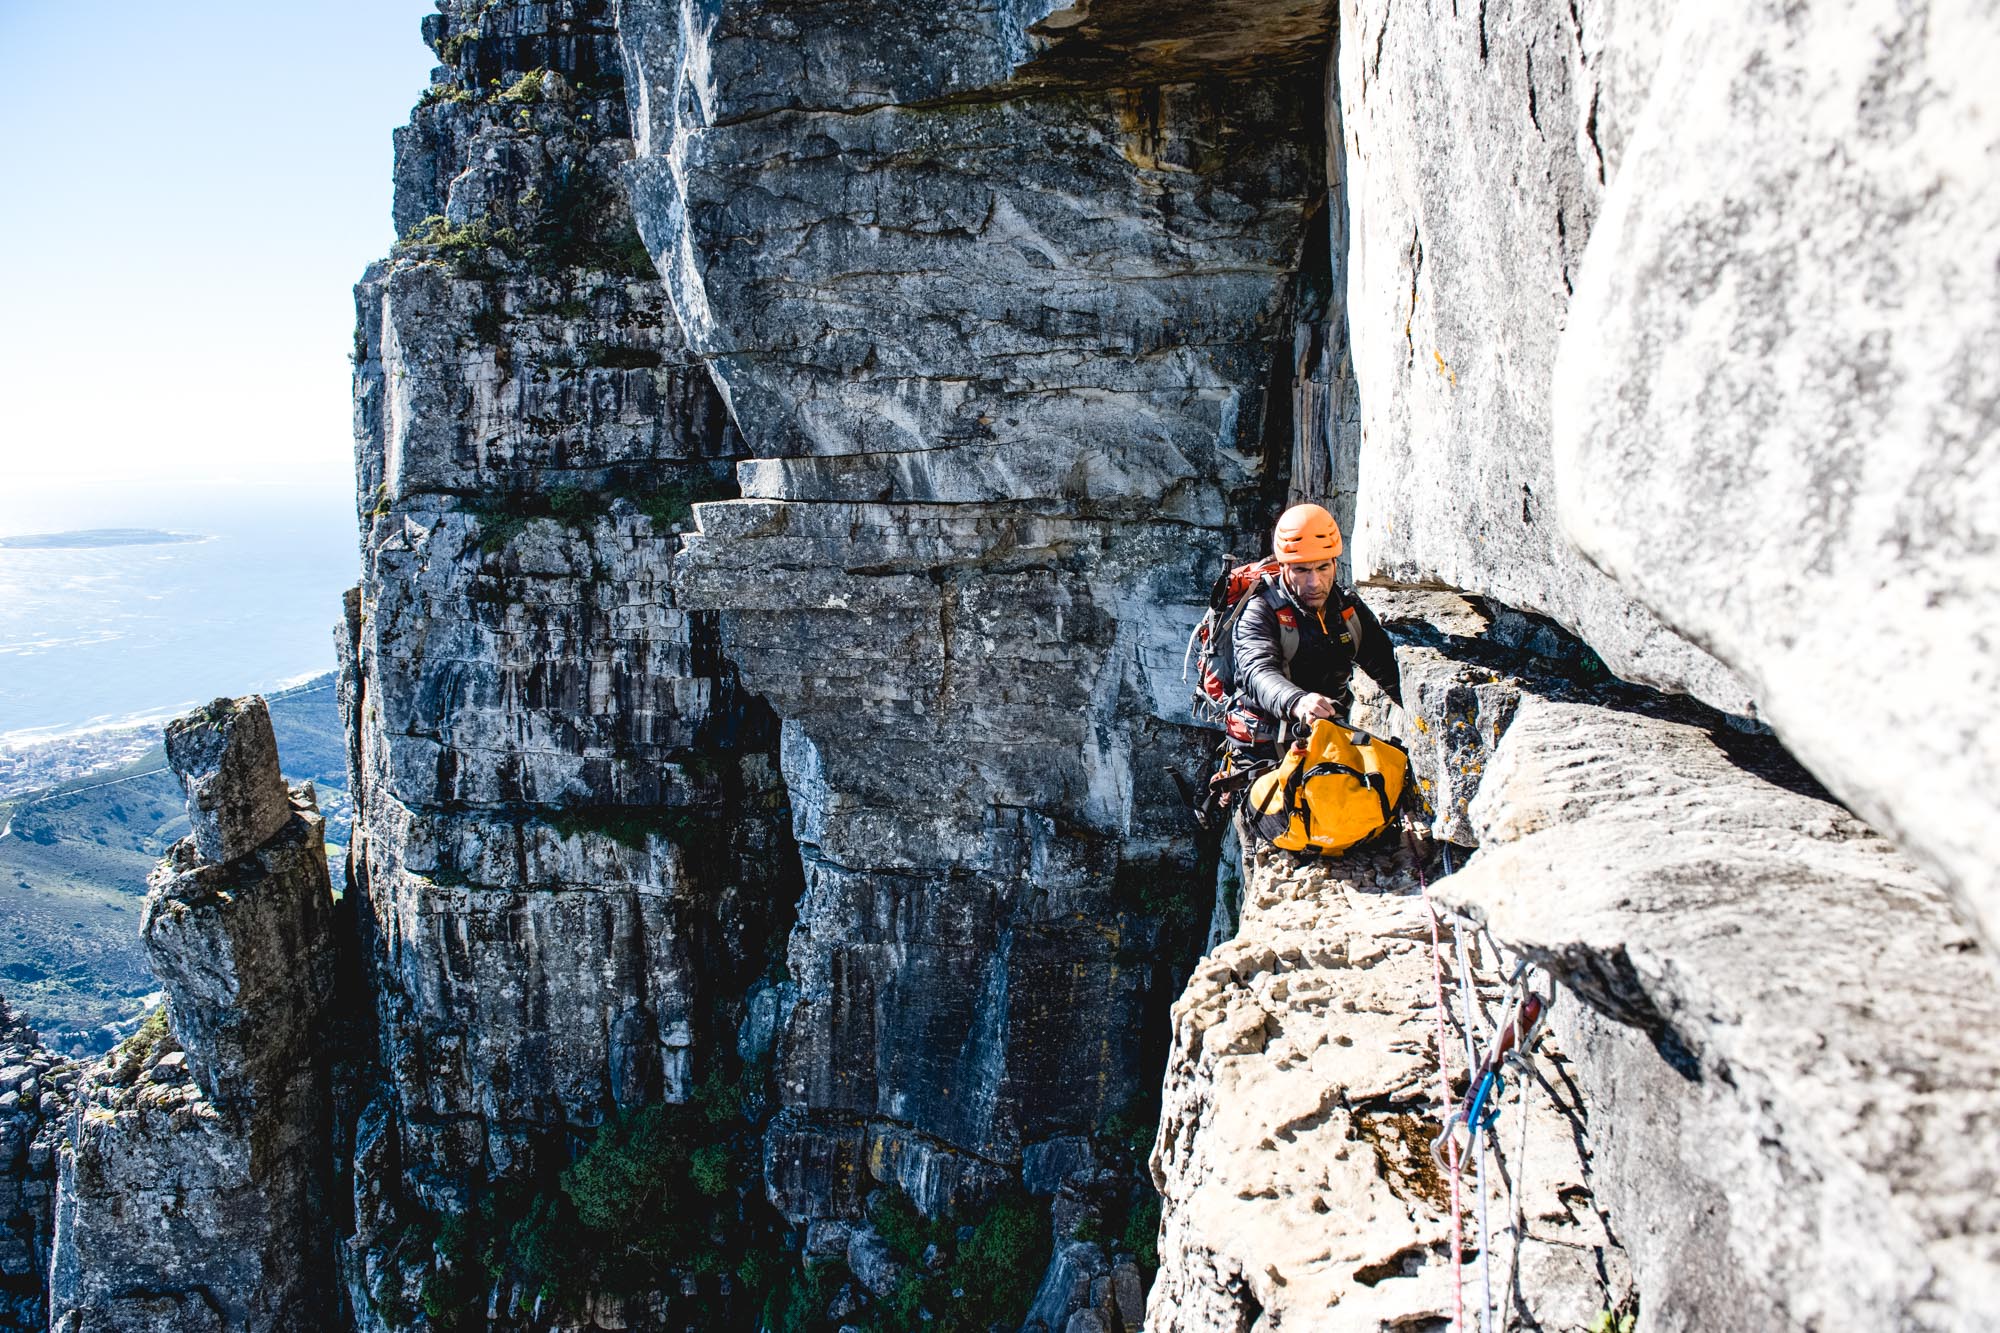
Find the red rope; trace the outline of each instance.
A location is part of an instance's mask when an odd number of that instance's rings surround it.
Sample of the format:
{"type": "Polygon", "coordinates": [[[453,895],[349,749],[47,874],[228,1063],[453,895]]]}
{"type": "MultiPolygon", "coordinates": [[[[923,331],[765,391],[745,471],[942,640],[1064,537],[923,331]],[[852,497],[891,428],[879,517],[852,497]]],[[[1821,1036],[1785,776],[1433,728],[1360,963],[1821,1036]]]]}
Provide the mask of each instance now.
{"type": "Polygon", "coordinates": [[[1441,1132],[1447,1136],[1452,1217],[1453,1326],[1455,1333],[1464,1333],[1462,1255],[1461,1165],[1456,1136],[1450,1132],[1454,1107],[1447,1067],[1446,1053],[1449,1042],[1446,1019],[1440,925],[1436,909],[1429,897],[1421,855],[1412,841],[1412,854],[1430,925],[1433,959],[1441,1115],[1441,1132]]]}

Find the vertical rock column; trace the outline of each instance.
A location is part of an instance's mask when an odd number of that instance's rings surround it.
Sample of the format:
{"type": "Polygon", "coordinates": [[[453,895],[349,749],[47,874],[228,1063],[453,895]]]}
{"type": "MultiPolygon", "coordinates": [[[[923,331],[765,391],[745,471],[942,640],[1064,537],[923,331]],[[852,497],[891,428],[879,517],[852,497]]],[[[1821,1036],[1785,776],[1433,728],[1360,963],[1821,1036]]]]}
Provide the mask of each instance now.
{"type": "Polygon", "coordinates": [[[334,973],[323,827],[309,787],[287,791],[262,698],[216,701],[167,727],[167,757],[186,789],[194,834],[174,846],[153,875],[143,918],[144,941],[169,1000],[140,1031],[85,1074],[60,1158],[51,1289],[51,1326],[67,1333],[125,1330],[287,1330],[325,1326],[337,1304],[330,1213],[330,1096],[322,1037],[329,1019],[334,973]]]}
{"type": "MultiPolygon", "coordinates": [[[[611,4],[450,0],[423,27],[440,65],[396,143],[395,250],[357,286],[356,447],[363,572],[342,628],[342,685],[357,803],[352,882],[377,1002],[380,1070],[356,1129],[356,1233],[345,1252],[357,1318],[366,1326],[405,1326],[424,1304],[470,1319],[485,1311],[493,1281],[469,1260],[448,1277],[430,1238],[445,1218],[473,1216],[501,1190],[566,1208],[554,1178],[608,1118],[687,1099],[707,1079],[730,1084],[764,1052],[736,1040],[748,993],[771,968],[770,925],[797,901],[798,859],[786,836],[775,727],[719,653],[716,617],[683,609],[671,587],[675,545],[693,502],[730,494],[739,439],[706,369],[690,355],[627,206],[622,172],[631,148],[611,4]]],[[[509,1270],[494,1301],[533,1306],[549,1275],[509,1270]]],[[[662,1261],[644,1279],[679,1296],[681,1282],[662,1261]]],[[[578,1264],[562,1274],[567,1301],[593,1279],[578,1264]]]]}

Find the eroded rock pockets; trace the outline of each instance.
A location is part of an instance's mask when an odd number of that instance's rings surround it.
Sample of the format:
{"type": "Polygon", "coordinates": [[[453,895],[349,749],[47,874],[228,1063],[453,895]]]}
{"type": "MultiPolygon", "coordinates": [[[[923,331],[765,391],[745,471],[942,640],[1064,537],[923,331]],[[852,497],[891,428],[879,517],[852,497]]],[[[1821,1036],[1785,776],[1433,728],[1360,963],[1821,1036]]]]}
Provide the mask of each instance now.
{"type": "MultiPolygon", "coordinates": [[[[1468,1162],[1460,1202],[1466,1239],[1465,1290],[1453,1299],[1451,1189],[1430,1154],[1440,1124],[1438,1024],[1431,925],[1410,852],[1366,849],[1325,862],[1262,849],[1251,856],[1236,936],[1205,956],[1173,1013],[1173,1039],[1152,1173],[1167,1205],[1148,1330],[1277,1328],[1352,1329],[1447,1326],[1459,1302],[1474,1321],[1482,1288],[1476,1257],[1477,1185],[1468,1162]]],[[[1591,1193],[1587,1171],[1590,1111],[1577,1096],[1565,1054],[1551,1041],[1536,1052],[1539,1074],[1508,1094],[1488,1148],[1489,1280],[1513,1328],[1582,1328],[1598,1310],[1623,1308],[1631,1297],[1630,1273],[1591,1193]]],[[[1507,963],[1467,930],[1481,1020],[1493,1021],[1506,996],[1507,963]]],[[[1466,1094],[1461,1030],[1455,1014],[1445,1037],[1454,1099],[1466,1094]]]]}

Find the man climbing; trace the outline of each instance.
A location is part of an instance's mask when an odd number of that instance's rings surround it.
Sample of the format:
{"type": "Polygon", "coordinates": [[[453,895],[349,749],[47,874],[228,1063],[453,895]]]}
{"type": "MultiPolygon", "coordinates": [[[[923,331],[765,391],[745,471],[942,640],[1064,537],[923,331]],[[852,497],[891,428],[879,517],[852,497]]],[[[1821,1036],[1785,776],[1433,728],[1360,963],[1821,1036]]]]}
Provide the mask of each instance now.
{"type": "Polygon", "coordinates": [[[1350,675],[1357,664],[1400,706],[1400,676],[1391,643],[1376,617],[1356,596],[1336,584],[1335,563],[1344,545],[1334,516],[1320,505],[1308,503],[1287,508],[1276,525],[1272,544],[1279,574],[1266,576],[1249,593],[1235,625],[1233,643],[1235,698],[1225,723],[1234,749],[1244,762],[1271,762],[1291,725],[1309,729],[1316,718],[1345,718],[1351,703],[1350,675]]]}

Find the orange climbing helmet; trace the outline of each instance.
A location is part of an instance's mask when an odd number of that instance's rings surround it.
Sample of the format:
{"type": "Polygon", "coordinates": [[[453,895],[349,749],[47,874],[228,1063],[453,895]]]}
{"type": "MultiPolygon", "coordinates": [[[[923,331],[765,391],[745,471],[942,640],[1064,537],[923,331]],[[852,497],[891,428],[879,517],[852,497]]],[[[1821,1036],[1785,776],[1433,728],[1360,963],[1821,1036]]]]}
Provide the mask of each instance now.
{"type": "Polygon", "coordinates": [[[1342,537],[1334,516],[1319,504],[1304,503],[1290,507],[1281,515],[1274,532],[1273,547],[1275,558],[1282,564],[1308,564],[1337,558],[1343,551],[1342,537]]]}

